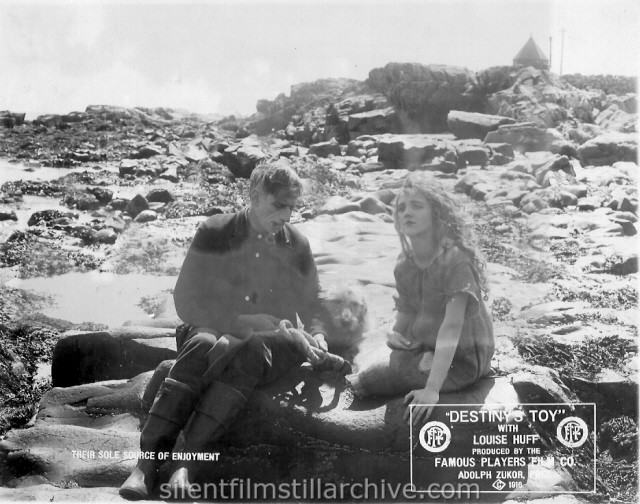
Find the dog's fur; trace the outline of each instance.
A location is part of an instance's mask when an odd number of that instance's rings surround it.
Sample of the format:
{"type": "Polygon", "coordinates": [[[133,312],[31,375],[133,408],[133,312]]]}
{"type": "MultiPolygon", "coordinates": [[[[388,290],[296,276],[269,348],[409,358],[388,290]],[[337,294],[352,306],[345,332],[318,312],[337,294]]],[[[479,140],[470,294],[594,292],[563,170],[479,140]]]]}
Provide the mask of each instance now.
{"type": "Polygon", "coordinates": [[[357,287],[342,285],[337,285],[325,290],[321,293],[322,307],[321,325],[325,328],[326,340],[330,351],[343,356],[348,353],[351,358],[357,351],[358,343],[363,340],[363,335],[368,329],[369,324],[367,303],[363,294],[357,287]]]}

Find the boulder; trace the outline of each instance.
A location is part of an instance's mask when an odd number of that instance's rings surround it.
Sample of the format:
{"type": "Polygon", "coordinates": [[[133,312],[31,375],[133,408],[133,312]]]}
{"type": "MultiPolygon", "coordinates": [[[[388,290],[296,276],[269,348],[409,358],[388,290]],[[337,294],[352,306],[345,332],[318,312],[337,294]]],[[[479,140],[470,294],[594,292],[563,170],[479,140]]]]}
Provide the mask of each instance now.
{"type": "Polygon", "coordinates": [[[139,163],[137,160],[131,159],[125,159],[120,162],[119,169],[119,177],[123,177],[127,175],[133,175],[138,167],[139,163]]]}
{"type": "Polygon", "coordinates": [[[507,143],[486,143],[490,150],[492,154],[500,154],[512,161],[515,155],[512,144],[507,143]]]}
{"type": "Polygon", "coordinates": [[[637,162],[637,136],[632,133],[608,133],[587,141],[578,148],[578,152],[581,162],[584,166],[591,165],[591,166],[610,165],[618,161],[637,162]]]}
{"type": "Polygon", "coordinates": [[[549,207],[548,198],[548,194],[543,190],[535,190],[522,198],[520,202],[520,207],[522,211],[528,214],[534,213],[549,207]]]}
{"type": "Polygon", "coordinates": [[[468,195],[472,189],[476,184],[485,183],[485,179],[475,172],[471,172],[466,174],[461,178],[457,182],[454,187],[454,191],[464,193],[468,195]]]}
{"type": "Polygon", "coordinates": [[[477,146],[471,145],[457,146],[457,155],[458,161],[462,166],[469,165],[473,165],[484,166],[488,164],[489,157],[488,150],[484,147],[479,145],[477,146]]]}
{"type": "Polygon", "coordinates": [[[18,218],[14,210],[0,210],[0,221],[4,221],[9,220],[18,221],[18,218]]]}
{"type": "Polygon", "coordinates": [[[115,230],[111,227],[103,229],[96,232],[96,236],[95,237],[97,242],[107,244],[114,244],[117,239],[117,234],[115,230]]]}
{"type": "Polygon", "coordinates": [[[534,151],[549,151],[554,138],[552,134],[545,129],[532,123],[518,123],[516,124],[499,126],[497,130],[489,132],[484,139],[484,143],[507,143],[511,145],[515,151],[521,152],[534,151]]]}
{"type": "Polygon", "coordinates": [[[153,189],[146,195],[146,199],[149,203],[154,202],[169,203],[174,201],[174,197],[168,190],[164,189],[153,189]]]}
{"type": "Polygon", "coordinates": [[[224,156],[221,161],[232,172],[234,176],[241,178],[249,178],[251,173],[258,163],[267,159],[267,154],[261,150],[258,146],[246,143],[228,147],[223,151],[224,156]]]}
{"type": "Polygon", "coordinates": [[[428,133],[443,131],[447,126],[447,115],[450,110],[467,110],[473,105],[473,98],[468,94],[468,90],[475,77],[473,72],[465,68],[443,65],[424,65],[416,63],[389,63],[385,67],[372,69],[366,82],[370,87],[379,92],[387,94],[389,100],[396,110],[405,112],[409,118],[419,126],[421,132],[428,133]]]}
{"type": "Polygon", "coordinates": [[[371,161],[360,164],[356,166],[357,171],[362,174],[367,173],[386,170],[386,166],[380,162],[371,161]]]}
{"type": "Polygon", "coordinates": [[[37,225],[41,222],[47,224],[58,219],[67,218],[72,219],[76,219],[77,215],[72,212],[64,212],[59,210],[55,210],[45,210],[34,212],[29,218],[27,225],[29,226],[33,226],[37,225]]]}
{"type": "Polygon", "coordinates": [[[111,201],[113,196],[113,192],[109,189],[102,187],[88,187],[87,192],[95,196],[101,205],[107,205],[111,201]]]}
{"type": "Polygon", "coordinates": [[[576,175],[569,159],[565,156],[556,155],[550,159],[543,165],[535,169],[535,181],[542,187],[547,187],[552,185],[549,175],[554,172],[558,171],[562,171],[574,177],[576,175]]]}
{"type": "Polygon", "coordinates": [[[515,124],[515,119],[499,116],[485,114],[452,110],[447,114],[447,125],[450,131],[458,138],[463,139],[475,138],[483,140],[490,131],[497,130],[499,126],[507,124],[515,124]]]}
{"type": "Polygon", "coordinates": [[[475,200],[480,201],[484,201],[488,194],[495,191],[495,187],[489,184],[485,183],[480,183],[473,185],[469,193],[470,197],[475,200]]]}
{"type": "Polygon", "coordinates": [[[137,152],[131,156],[134,159],[146,159],[163,154],[164,154],[164,149],[156,145],[152,144],[148,144],[143,146],[139,148],[137,152]]]}
{"type": "Polygon", "coordinates": [[[41,115],[36,118],[33,122],[34,124],[49,127],[55,127],[59,126],[62,122],[62,117],[58,114],[44,114],[46,115],[41,115]]]}
{"type": "Polygon", "coordinates": [[[402,169],[412,167],[417,167],[426,161],[431,160],[437,156],[444,155],[448,149],[444,142],[425,135],[394,135],[382,138],[378,141],[378,161],[384,164],[388,169],[402,169]]]}
{"type": "Polygon", "coordinates": [[[309,146],[308,154],[312,155],[316,155],[320,157],[326,158],[332,155],[335,156],[340,156],[341,152],[340,145],[333,137],[330,141],[313,144],[309,146]]]}
{"type": "Polygon", "coordinates": [[[167,359],[175,358],[175,329],[127,326],[97,332],[67,331],[54,346],[52,361],[52,383],[54,387],[64,387],[107,380],[131,378],[143,372],[154,369],[161,362],[167,359]]]}
{"type": "Polygon", "coordinates": [[[371,135],[385,133],[401,133],[400,121],[394,107],[387,107],[387,108],[358,113],[349,115],[347,126],[350,138],[356,138],[362,135],[371,135]]]}
{"type": "Polygon", "coordinates": [[[176,184],[179,180],[178,175],[178,166],[175,164],[169,164],[165,166],[165,171],[159,175],[159,178],[167,180],[176,184]]]}
{"type": "Polygon", "coordinates": [[[149,209],[148,210],[144,210],[139,213],[134,219],[134,222],[141,223],[149,222],[157,220],[158,216],[157,212],[153,210],[149,209]]]}
{"type": "Polygon", "coordinates": [[[145,197],[139,194],[135,196],[129,201],[124,209],[124,213],[125,213],[134,218],[141,212],[149,209],[149,204],[145,197]]]}
{"type": "Polygon", "coordinates": [[[511,68],[510,87],[495,92],[486,96],[486,111],[490,113],[513,118],[520,122],[532,122],[544,128],[555,128],[571,117],[583,122],[592,122],[594,115],[602,105],[603,93],[597,90],[593,91],[587,91],[575,88],[567,84],[555,74],[547,70],[542,70],[529,66],[518,68],[511,68]]]}
{"type": "Polygon", "coordinates": [[[0,124],[6,128],[12,128],[24,124],[24,120],[26,115],[25,113],[18,113],[7,111],[0,111],[0,124]]]}
{"type": "Polygon", "coordinates": [[[209,154],[207,150],[203,148],[200,143],[190,143],[187,148],[186,153],[185,151],[184,156],[188,161],[198,162],[209,158],[209,154]]]}
{"type": "Polygon", "coordinates": [[[603,130],[626,133],[631,133],[636,132],[637,114],[631,114],[621,109],[618,105],[613,104],[598,114],[593,122],[603,130]]]}
{"type": "Polygon", "coordinates": [[[583,401],[595,403],[598,410],[610,412],[614,415],[633,415],[637,412],[638,396],[638,383],[631,377],[625,376],[614,370],[604,368],[595,377],[588,379],[577,376],[568,376],[563,379],[572,389],[577,391],[583,401]]]}

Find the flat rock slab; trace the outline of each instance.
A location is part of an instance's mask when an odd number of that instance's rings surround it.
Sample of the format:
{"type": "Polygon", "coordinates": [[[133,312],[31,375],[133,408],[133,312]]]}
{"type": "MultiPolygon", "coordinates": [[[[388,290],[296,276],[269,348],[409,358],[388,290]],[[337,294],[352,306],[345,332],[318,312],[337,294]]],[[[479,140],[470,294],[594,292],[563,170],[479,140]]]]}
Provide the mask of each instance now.
{"type": "MultiPolygon", "coordinates": [[[[104,382],[65,388],[54,388],[44,396],[34,427],[10,431],[0,447],[5,454],[8,472],[15,478],[39,473],[52,483],[74,482],[82,486],[119,485],[135,465],[134,457],[126,452],[137,452],[140,429],[143,419],[143,395],[152,373],[145,373],[131,380],[104,382]]],[[[404,411],[401,398],[356,400],[344,386],[344,381],[338,378],[326,380],[307,366],[303,366],[276,383],[256,391],[250,401],[250,406],[225,441],[225,448],[217,450],[225,454],[227,449],[255,447],[256,443],[279,447],[301,446],[318,443],[335,456],[342,452],[352,460],[374,454],[390,454],[390,458],[380,458],[377,463],[384,472],[395,474],[398,479],[406,478],[406,465],[409,448],[409,428],[402,418],[404,411]]],[[[484,380],[465,392],[442,395],[441,402],[452,404],[478,404],[477,409],[514,409],[518,402],[518,397],[506,378],[484,380]]],[[[350,465],[348,476],[357,479],[371,476],[362,465],[350,465]]],[[[225,471],[224,467],[235,460],[222,460],[216,464],[216,470],[225,471]]],[[[299,452],[285,454],[300,467],[299,452]]],[[[444,419],[444,408],[438,408],[433,419],[444,419]]],[[[311,475],[317,461],[313,459],[308,469],[311,475]]]]}

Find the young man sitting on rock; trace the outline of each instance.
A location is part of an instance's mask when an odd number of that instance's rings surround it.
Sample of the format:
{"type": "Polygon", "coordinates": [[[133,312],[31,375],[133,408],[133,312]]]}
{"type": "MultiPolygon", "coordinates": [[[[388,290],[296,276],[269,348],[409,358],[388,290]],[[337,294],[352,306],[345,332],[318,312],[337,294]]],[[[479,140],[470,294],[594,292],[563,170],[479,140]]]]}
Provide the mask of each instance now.
{"type": "MultiPolygon", "coordinates": [[[[301,193],[302,186],[297,174],[287,166],[276,164],[258,166],[250,177],[250,205],[237,213],[212,216],[200,226],[189,249],[176,285],[174,296],[178,316],[190,327],[178,344],[178,356],[156,397],[141,433],[141,450],[157,456],[151,460],[140,459],[134,471],[120,488],[120,495],[128,499],[149,498],[155,488],[159,464],[157,453],[172,451],[179,433],[183,429],[185,453],[201,451],[204,444],[218,439],[234,421],[255,387],[273,381],[306,360],[314,364],[321,362],[327,348],[321,328],[313,322],[319,312],[319,285],[316,266],[307,239],[288,223],[301,193]],[[309,332],[292,327],[299,320],[305,324],[309,332]]],[[[181,462],[173,471],[168,483],[175,497],[187,495],[196,468],[181,462]]]]}

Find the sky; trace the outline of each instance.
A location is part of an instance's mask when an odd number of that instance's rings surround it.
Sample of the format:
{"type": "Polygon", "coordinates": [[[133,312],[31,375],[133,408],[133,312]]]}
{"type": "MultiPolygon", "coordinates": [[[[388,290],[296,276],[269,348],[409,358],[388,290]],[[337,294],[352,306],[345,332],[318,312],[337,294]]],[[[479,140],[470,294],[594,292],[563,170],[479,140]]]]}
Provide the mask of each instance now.
{"type": "Polygon", "coordinates": [[[28,120],[45,113],[68,113],[93,104],[181,108],[200,113],[251,115],[259,99],[273,100],[280,92],[290,96],[291,85],[333,76],[365,80],[370,70],[394,62],[455,65],[478,71],[491,66],[509,65],[531,34],[548,57],[551,52],[552,71],[559,73],[562,53],[562,73],[637,75],[640,68],[640,0],[393,0],[203,1],[61,1],[0,0],[0,109],[27,113],[28,120]]]}

